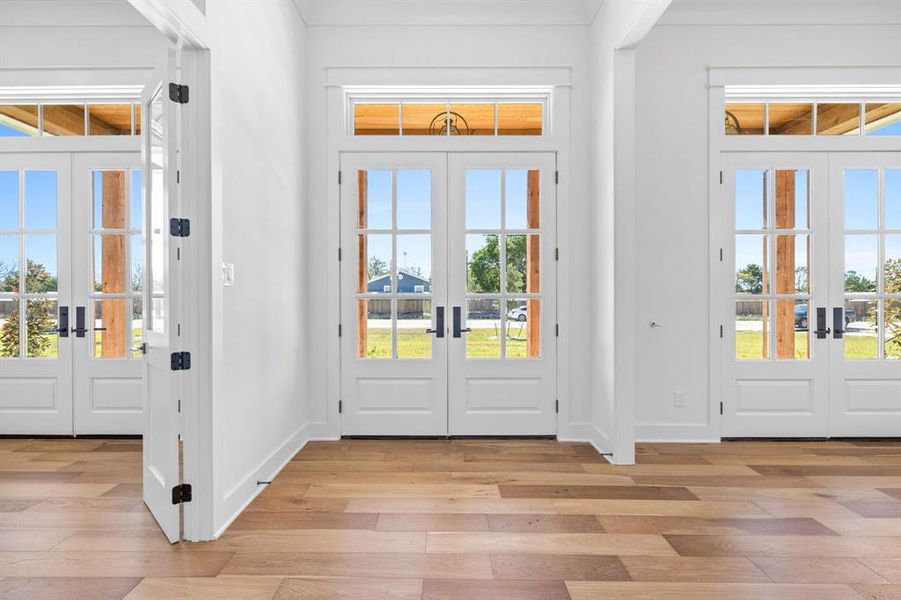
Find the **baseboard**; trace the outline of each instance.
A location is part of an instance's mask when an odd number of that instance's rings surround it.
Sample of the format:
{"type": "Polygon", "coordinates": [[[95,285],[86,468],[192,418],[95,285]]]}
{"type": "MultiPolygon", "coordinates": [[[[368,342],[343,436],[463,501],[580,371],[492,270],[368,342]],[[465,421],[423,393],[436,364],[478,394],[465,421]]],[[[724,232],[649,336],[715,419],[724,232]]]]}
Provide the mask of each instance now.
{"type": "Polygon", "coordinates": [[[281,471],[284,467],[306,444],[310,440],[308,424],[297,429],[274,451],[236,485],[223,496],[224,513],[229,515],[214,533],[213,539],[218,538],[265,488],[265,485],[259,485],[257,481],[272,481],[281,471]]]}
{"type": "Polygon", "coordinates": [[[591,423],[572,423],[567,426],[565,431],[561,431],[558,435],[558,440],[565,442],[581,442],[591,444],[602,457],[609,462],[613,463],[612,457],[613,446],[609,439],[610,438],[591,423]]]}
{"type": "Polygon", "coordinates": [[[309,440],[312,441],[332,441],[340,439],[340,429],[334,425],[327,422],[312,422],[308,424],[309,440]]]}
{"type": "Polygon", "coordinates": [[[719,429],[707,424],[671,424],[637,423],[635,427],[635,436],[636,442],[652,442],[715,443],[720,441],[719,429]]]}

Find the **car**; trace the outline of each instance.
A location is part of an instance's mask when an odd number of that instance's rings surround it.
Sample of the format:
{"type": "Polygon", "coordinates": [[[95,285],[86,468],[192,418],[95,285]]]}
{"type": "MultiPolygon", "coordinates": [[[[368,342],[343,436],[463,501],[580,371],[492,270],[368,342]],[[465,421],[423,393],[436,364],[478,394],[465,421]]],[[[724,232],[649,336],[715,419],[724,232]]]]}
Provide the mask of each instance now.
{"type": "Polygon", "coordinates": [[[507,317],[510,319],[522,322],[525,322],[527,319],[527,306],[524,304],[514,308],[508,310],[507,317]]]}
{"type": "MultiPolygon", "coordinates": [[[[795,330],[804,330],[808,329],[809,318],[808,317],[808,304],[804,303],[802,304],[797,304],[794,311],[795,319],[795,330]]],[[[846,308],[844,311],[844,328],[846,329],[852,320],[856,318],[856,314],[855,311],[846,308]]]]}

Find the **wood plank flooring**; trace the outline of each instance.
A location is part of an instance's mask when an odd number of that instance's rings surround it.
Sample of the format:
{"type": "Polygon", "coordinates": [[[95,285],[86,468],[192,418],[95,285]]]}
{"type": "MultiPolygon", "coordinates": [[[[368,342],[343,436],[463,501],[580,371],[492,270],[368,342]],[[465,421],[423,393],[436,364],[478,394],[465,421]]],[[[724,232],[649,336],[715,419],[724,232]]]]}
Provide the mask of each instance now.
{"type": "Polygon", "coordinates": [[[610,466],[588,445],[536,440],[355,440],[309,443],[220,539],[210,543],[169,545],[140,501],[141,444],[132,440],[52,440],[0,439],[0,596],[3,600],[272,599],[520,600],[675,599],[901,600],[901,442],[737,442],[718,444],[646,444],[638,446],[638,465],[623,467],[610,466]]]}

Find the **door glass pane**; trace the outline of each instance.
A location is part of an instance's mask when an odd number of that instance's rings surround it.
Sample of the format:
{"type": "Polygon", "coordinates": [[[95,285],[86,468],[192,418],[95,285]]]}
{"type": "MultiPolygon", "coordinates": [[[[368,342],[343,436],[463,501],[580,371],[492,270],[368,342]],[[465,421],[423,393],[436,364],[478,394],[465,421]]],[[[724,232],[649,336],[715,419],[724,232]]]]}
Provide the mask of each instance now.
{"type": "Polygon", "coordinates": [[[37,105],[0,105],[0,137],[23,137],[34,136],[38,134],[38,109],[37,105]]]}
{"type": "Polygon", "coordinates": [[[425,299],[409,299],[403,298],[397,300],[397,358],[432,358],[432,342],[433,334],[425,332],[432,327],[431,300],[425,299]]]}
{"type": "Polygon", "coordinates": [[[776,235],[776,293],[781,294],[808,293],[809,289],[808,275],[809,271],[808,250],[808,235],[776,235]]]}
{"type": "Polygon", "coordinates": [[[122,234],[105,234],[103,235],[94,235],[94,292],[111,293],[125,293],[125,246],[126,236],[122,234]]]}
{"type": "Polygon", "coordinates": [[[131,356],[134,358],[143,358],[144,354],[139,347],[143,343],[144,339],[143,312],[143,297],[134,297],[132,300],[131,320],[132,338],[131,347],[132,345],[131,356]]]}
{"type": "Polygon", "coordinates": [[[520,235],[506,235],[506,291],[513,293],[540,293],[540,235],[520,235]]]}
{"type": "Polygon", "coordinates": [[[888,294],[901,294],[901,234],[888,235],[888,233],[885,237],[884,292],[888,294]]]}
{"type": "Polygon", "coordinates": [[[126,299],[105,299],[93,301],[94,329],[94,358],[124,358],[127,352],[128,336],[127,332],[130,319],[126,319],[126,299]]]}
{"type": "Polygon", "coordinates": [[[500,261],[498,243],[498,235],[468,234],[466,238],[467,282],[467,293],[500,293],[500,261]]]}
{"type": "Polygon", "coordinates": [[[901,229],[901,169],[885,169],[884,194],[884,203],[885,227],[893,229],[901,229]]]}
{"type": "Polygon", "coordinates": [[[431,229],[431,171],[424,169],[397,170],[397,227],[403,229],[431,229]]]}
{"type": "Polygon", "coordinates": [[[776,227],[780,229],[806,229],[808,225],[808,181],[809,173],[805,170],[776,170],[774,178],[776,227]]]}
{"type": "Polygon", "coordinates": [[[843,337],[844,341],[844,352],[845,358],[850,360],[871,359],[878,359],[878,333],[877,329],[878,317],[878,300],[850,299],[845,301],[845,310],[846,332],[843,337]]]}
{"type": "Polygon", "coordinates": [[[43,130],[45,134],[56,136],[81,136],[85,135],[85,109],[84,105],[44,105],[43,110],[43,130]]]}
{"type": "Polygon", "coordinates": [[[162,334],[166,332],[165,271],[165,245],[167,241],[167,208],[165,200],[163,158],[165,143],[163,136],[166,127],[163,106],[163,96],[161,92],[153,97],[149,109],[150,162],[152,171],[148,174],[150,192],[148,197],[150,218],[150,234],[147,240],[150,244],[149,258],[145,268],[149,270],[151,286],[149,297],[150,303],[148,330],[162,334]]]}
{"type": "Polygon", "coordinates": [[[767,227],[766,176],[766,171],[762,169],[741,169],[736,171],[735,180],[735,227],[739,230],[747,230],[762,229],[767,227]]]}
{"type": "Polygon", "coordinates": [[[18,229],[19,225],[18,217],[19,205],[19,198],[18,185],[19,173],[16,171],[0,171],[0,230],[4,230],[18,229]]]}
{"type": "Polygon", "coordinates": [[[507,299],[506,304],[506,358],[540,358],[540,299],[507,299]]]}
{"type": "Polygon", "coordinates": [[[805,359],[809,357],[809,339],[807,317],[809,313],[809,303],[805,300],[776,300],[776,359],[805,359]]]}
{"type": "Polygon", "coordinates": [[[844,188],[845,212],[845,229],[875,229],[878,225],[878,203],[879,199],[878,186],[878,171],[874,169],[846,169],[845,173],[844,188]]]}
{"type": "Polygon", "coordinates": [[[57,301],[52,299],[28,299],[26,303],[26,351],[28,357],[55,358],[58,353],[58,334],[52,331],[58,327],[57,301]]]}
{"type": "Polygon", "coordinates": [[[431,236],[426,234],[412,234],[410,235],[397,235],[397,255],[399,264],[398,270],[397,293],[431,293],[431,236]]]}
{"type": "Polygon", "coordinates": [[[359,299],[358,304],[358,329],[357,357],[362,358],[392,358],[393,354],[392,343],[392,334],[391,299],[377,299],[373,300],[359,299]]]}
{"type": "Polygon", "coordinates": [[[144,249],[143,236],[139,234],[134,234],[130,236],[131,267],[131,274],[130,291],[139,293],[143,291],[144,273],[144,249]]]}
{"type": "Polygon", "coordinates": [[[92,172],[93,178],[94,211],[93,224],[94,229],[122,229],[126,227],[126,171],[97,170],[92,172]]]}
{"type": "Polygon", "coordinates": [[[768,251],[768,236],[755,234],[751,235],[741,234],[736,236],[736,283],[735,288],[737,294],[759,294],[768,293],[769,288],[767,259],[768,251]]]}
{"type": "Polygon", "coordinates": [[[57,173],[53,171],[26,171],[25,176],[25,226],[29,229],[55,229],[57,224],[57,173]]]}
{"type": "Polygon", "coordinates": [[[26,235],[25,240],[25,255],[27,260],[26,283],[26,293],[50,293],[58,291],[57,248],[56,235],[26,235]]]}
{"type": "Polygon", "coordinates": [[[4,298],[0,297],[0,358],[15,358],[19,357],[19,298],[4,298]]]}
{"type": "Polygon", "coordinates": [[[385,170],[358,171],[359,201],[359,212],[358,227],[362,229],[390,229],[392,225],[392,172],[385,170]]]}
{"type": "Polygon", "coordinates": [[[392,236],[388,234],[364,234],[358,236],[359,256],[365,258],[359,262],[358,293],[392,293],[392,278],[391,274],[392,264],[392,236]]]}
{"type": "Polygon", "coordinates": [[[495,132],[495,104],[451,104],[450,109],[451,113],[452,135],[486,135],[493,136],[495,132]]]}
{"type": "Polygon", "coordinates": [[[877,292],[878,250],[878,235],[845,235],[845,291],[851,293],[868,293],[877,292]]]}
{"type": "Polygon", "coordinates": [[[471,331],[463,334],[466,344],[466,358],[501,358],[501,338],[500,299],[472,298],[466,300],[466,318],[464,327],[471,328],[471,331]]]}
{"type": "Polygon", "coordinates": [[[466,173],[465,190],[466,229],[499,229],[501,224],[500,213],[501,208],[500,197],[501,171],[497,169],[468,169],[466,173]]]}
{"type": "Polygon", "coordinates": [[[447,120],[448,104],[441,103],[442,104],[402,104],[402,135],[408,136],[415,135],[448,135],[447,120]]]}
{"type": "Polygon", "coordinates": [[[865,105],[866,135],[901,135],[901,103],[869,103],[865,105]]]}
{"type": "Polygon", "coordinates": [[[808,103],[769,103],[769,135],[812,135],[812,125],[813,105],[808,103]]]}
{"type": "Polygon", "coordinates": [[[131,202],[130,213],[130,227],[134,229],[141,229],[143,225],[143,175],[142,171],[134,168],[131,172],[130,204],[131,202]]]}
{"type": "Polygon", "coordinates": [[[18,245],[19,237],[16,235],[0,235],[0,292],[19,292],[19,252],[18,245]]]}
{"type": "Polygon", "coordinates": [[[891,359],[901,359],[901,300],[893,300],[885,299],[884,319],[885,323],[884,332],[884,353],[886,358],[891,359]]]}
{"type": "Polygon", "coordinates": [[[860,128],[860,103],[819,103],[817,107],[817,135],[858,135],[860,128]]]}
{"type": "Polygon", "coordinates": [[[735,339],[735,355],[737,359],[765,359],[769,357],[769,303],[765,300],[736,300],[735,339]]]}

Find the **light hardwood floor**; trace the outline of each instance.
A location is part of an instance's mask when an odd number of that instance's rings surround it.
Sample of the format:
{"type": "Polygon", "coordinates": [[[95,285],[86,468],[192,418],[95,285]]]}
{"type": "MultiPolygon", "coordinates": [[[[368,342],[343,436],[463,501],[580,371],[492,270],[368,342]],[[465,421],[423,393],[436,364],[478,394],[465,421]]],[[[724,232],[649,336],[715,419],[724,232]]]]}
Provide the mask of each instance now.
{"type": "Polygon", "coordinates": [[[901,442],[640,444],[637,466],[610,466],[588,445],[536,440],[368,441],[310,443],[217,542],[169,546],[142,504],[140,442],[131,440],[44,440],[0,439],[0,596],[3,600],[214,599],[420,599],[437,600],[754,599],[901,599],[901,442]]]}

